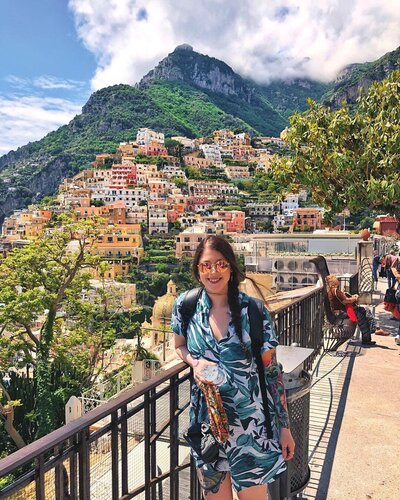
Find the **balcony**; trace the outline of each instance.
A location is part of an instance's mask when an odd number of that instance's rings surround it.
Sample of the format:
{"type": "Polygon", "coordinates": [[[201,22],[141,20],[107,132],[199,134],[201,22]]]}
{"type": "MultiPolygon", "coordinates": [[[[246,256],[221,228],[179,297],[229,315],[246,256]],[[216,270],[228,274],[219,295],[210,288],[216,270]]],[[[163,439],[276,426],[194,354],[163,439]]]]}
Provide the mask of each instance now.
{"type": "MultiPolygon", "coordinates": [[[[191,374],[185,363],[180,363],[142,384],[124,391],[115,398],[87,413],[82,417],[60,428],[0,461],[0,478],[12,474],[13,481],[0,491],[0,498],[55,498],[64,500],[74,498],[99,500],[140,498],[149,499],[163,498],[174,500],[185,498],[200,500],[201,495],[190,453],[182,434],[187,429],[191,374]]],[[[306,370],[310,368],[322,345],[322,329],[323,317],[321,289],[313,289],[287,306],[275,309],[273,315],[280,342],[289,346],[293,341],[313,348],[313,354],[307,362],[306,370]]]]}

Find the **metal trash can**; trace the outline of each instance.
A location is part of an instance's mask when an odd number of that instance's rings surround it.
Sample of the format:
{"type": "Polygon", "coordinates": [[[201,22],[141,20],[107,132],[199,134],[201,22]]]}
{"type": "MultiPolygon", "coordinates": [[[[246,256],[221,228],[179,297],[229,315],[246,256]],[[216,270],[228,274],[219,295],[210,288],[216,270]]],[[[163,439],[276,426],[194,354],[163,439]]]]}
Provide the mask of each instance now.
{"type": "Polygon", "coordinates": [[[269,496],[270,500],[279,500],[295,498],[297,494],[304,490],[310,479],[310,471],[308,463],[309,445],[310,392],[312,380],[311,375],[303,369],[303,362],[308,356],[309,349],[301,348],[294,346],[286,347],[282,357],[283,367],[285,370],[285,364],[292,370],[287,373],[284,372],[284,381],[286,392],[290,425],[291,431],[296,445],[293,459],[287,462],[287,470],[277,478],[274,482],[269,485],[269,496]]]}
{"type": "Polygon", "coordinates": [[[309,425],[310,403],[310,391],[312,379],[310,374],[306,371],[302,370],[298,379],[291,382],[298,385],[286,389],[286,393],[291,431],[296,444],[294,458],[288,462],[288,486],[286,494],[288,498],[292,497],[301,492],[308,484],[310,477],[310,471],[308,463],[309,447],[309,425]]]}

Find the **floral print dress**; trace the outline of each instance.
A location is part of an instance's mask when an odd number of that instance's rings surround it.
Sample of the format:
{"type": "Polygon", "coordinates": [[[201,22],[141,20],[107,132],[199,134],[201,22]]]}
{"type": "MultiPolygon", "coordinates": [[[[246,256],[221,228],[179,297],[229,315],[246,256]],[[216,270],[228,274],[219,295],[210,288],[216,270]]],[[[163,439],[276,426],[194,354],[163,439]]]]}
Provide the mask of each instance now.
{"type": "MultiPolygon", "coordinates": [[[[226,382],[219,386],[222,401],[228,417],[229,427],[229,438],[221,447],[219,458],[213,464],[204,464],[192,449],[198,470],[200,482],[205,493],[218,491],[221,482],[229,470],[236,491],[273,481],[275,476],[286,469],[279,443],[280,428],[289,426],[286,402],[281,371],[276,361],[276,348],[278,344],[273,328],[270,315],[265,308],[263,316],[264,332],[264,340],[262,355],[268,392],[269,408],[273,433],[273,438],[268,440],[257,368],[254,356],[250,361],[241,345],[231,321],[226,337],[216,341],[209,323],[209,313],[212,303],[204,289],[187,329],[186,344],[191,355],[195,358],[201,357],[220,364],[226,372],[226,382]]],[[[199,421],[208,421],[207,407],[202,393],[195,383],[191,395],[190,423],[195,419],[195,408],[199,405],[199,421]]],[[[239,298],[242,326],[243,342],[251,353],[248,311],[249,297],[241,292],[239,298]]],[[[173,310],[171,328],[177,335],[183,335],[180,307],[185,294],[183,293],[176,299],[173,310]]]]}

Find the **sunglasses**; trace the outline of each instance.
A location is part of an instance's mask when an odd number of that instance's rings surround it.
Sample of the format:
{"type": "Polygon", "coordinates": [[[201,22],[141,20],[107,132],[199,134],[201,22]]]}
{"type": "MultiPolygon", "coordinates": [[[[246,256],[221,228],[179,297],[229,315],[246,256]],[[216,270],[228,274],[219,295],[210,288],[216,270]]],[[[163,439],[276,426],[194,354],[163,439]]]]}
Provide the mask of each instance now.
{"type": "Polygon", "coordinates": [[[224,273],[231,268],[228,262],[224,260],[219,260],[213,264],[207,261],[198,264],[198,269],[200,274],[205,274],[209,273],[214,269],[215,272],[224,273]]]}

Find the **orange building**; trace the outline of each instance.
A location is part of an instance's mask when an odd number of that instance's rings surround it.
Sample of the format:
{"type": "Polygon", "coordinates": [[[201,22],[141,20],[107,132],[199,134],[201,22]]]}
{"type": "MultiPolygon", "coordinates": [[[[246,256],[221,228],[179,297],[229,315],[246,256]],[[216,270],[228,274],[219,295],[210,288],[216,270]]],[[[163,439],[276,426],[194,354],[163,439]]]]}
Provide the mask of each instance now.
{"type": "Polygon", "coordinates": [[[225,222],[226,226],[226,232],[243,232],[245,228],[245,212],[241,211],[228,211],[220,210],[218,211],[213,211],[213,217],[217,219],[225,222]]]}
{"type": "Polygon", "coordinates": [[[140,145],[138,149],[139,153],[148,156],[168,156],[168,152],[164,145],[157,142],[153,140],[150,144],[140,145]]]}
{"type": "Polygon", "coordinates": [[[322,215],[318,208],[299,208],[294,210],[293,221],[293,229],[297,228],[303,231],[307,229],[313,229],[313,230],[322,228],[322,215]]]}

